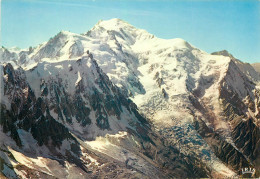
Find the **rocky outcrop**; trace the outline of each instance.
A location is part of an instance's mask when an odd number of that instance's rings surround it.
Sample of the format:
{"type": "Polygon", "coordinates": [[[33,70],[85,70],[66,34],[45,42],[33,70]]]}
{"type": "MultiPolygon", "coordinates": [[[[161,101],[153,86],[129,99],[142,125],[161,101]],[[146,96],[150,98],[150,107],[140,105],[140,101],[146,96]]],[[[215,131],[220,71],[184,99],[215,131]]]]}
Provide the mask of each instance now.
{"type": "Polygon", "coordinates": [[[252,167],[252,165],[247,160],[243,154],[235,147],[231,144],[226,141],[225,139],[218,134],[213,131],[209,128],[207,126],[201,119],[197,118],[198,119],[194,120],[194,125],[196,129],[199,133],[207,142],[211,147],[217,157],[227,164],[227,165],[235,170],[239,171],[242,168],[248,167],[252,167]]]}
{"type": "Polygon", "coordinates": [[[49,108],[41,97],[37,98],[23,76],[23,72],[21,70],[16,71],[12,68],[11,64],[7,64],[4,68],[4,76],[6,80],[4,83],[5,89],[4,94],[10,98],[11,108],[7,110],[6,106],[2,106],[1,111],[1,123],[3,127],[3,131],[6,132],[11,131],[11,136],[16,142],[18,146],[22,146],[21,140],[19,137],[17,130],[20,129],[24,129],[24,130],[32,133],[33,137],[37,140],[39,145],[48,144],[50,139],[54,147],[58,146],[59,147],[64,139],[73,139],[68,130],[64,126],[59,123],[50,115],[49,108]]]}
{"type": "Polygon", "coordinates": [[[260,63],[252,63],[254,64],[250,64],[254,67],[255,71],[257,71],[259,74],[260,72],[260,63]]]}

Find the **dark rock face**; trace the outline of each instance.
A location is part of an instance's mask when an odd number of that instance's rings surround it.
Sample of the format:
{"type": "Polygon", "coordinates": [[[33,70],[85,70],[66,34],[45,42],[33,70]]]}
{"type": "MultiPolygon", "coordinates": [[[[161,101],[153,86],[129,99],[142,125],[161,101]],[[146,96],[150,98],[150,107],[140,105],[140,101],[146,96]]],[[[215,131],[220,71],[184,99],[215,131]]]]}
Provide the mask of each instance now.
{"type": "Polygon", "coordinates": [[[4,75],[6,75],[5,87],[4,94],[12,98],[11,103],[11,109],[7,109],[6,106],[2,105],[1,110],[1,124],[5,132],[11,131],[11,136],[16,142],[18,146],[22,146],[21,140],[17,131],[19,129],[23,129],[28,132],[31,132],[33,136],[38,142],[39,145],[48,144],[50,139],[54,147],[59,147],[64,139],[69,139],[74,140],[74,138],[70,135],[68,130],[63,125],[59,123],[50,115],[49,110],[49,106],[45,102],[43,98],[41,97],[36,98],[34,93],[23,77],[23,72],[19,71],[15,71],[12,67],[11,64],[7,64],[4,68],[4,75]]]}
{"type": "MultiPolygon", "coordinates": [[[[253,117],[246,114],[247,110],[251,110],[255,111],[254,107],[250,107],[250,103],[246,104],[239,98],[237,93],[233,91],[232,96],[229,89],[232,89],[232,86],[224,86],[220,90],[220,97],[223,102],[223,109],[228,121],[230,121],[232,128],[232,137],[234,142],[239,149],[242,153],[250,162],[254,164],[254,167],[260,166],[253,161],[259,161],[259,147],[260,139],[259,126],[257,126],[257,121],[253,120],[253,117]]],[[[259,93],[252,94],[253,89],[255,89],[254,85],[251,81],[247,79],[245,75],[241,74],[242,78],[244,78],[244,84],[247,91],[247,97],[250,101],[254,101],[254,98],[259,99],[259,93]]],[[[233,74],[227,73],[226,79],[233,74]]]]}
{"type": "Polygon", "coordinates": [[[196,129],[199,133],[207,142],[209,144],[216,155],[216,156],[224,162],[230,167],[238,171],[242,168],[246,167],[251,166],[250,162],[248,162],[244,155],[243,155],[235,148],[222,137],[207,127],[206,125],[201,119],[197,118],[198,119],[194,121],[194,125],[196,129]]]}
{"type": "MultiPolygon", "coordinates": [[[[49,95],[51,96],[50,101],[50,109],[53,109],[56,114],[58,114],[58,120],[63,122],[67,122],[71,124],[72,124],[72,121],[73,117],[83,126],[85,126],[91,124],[91,120],[89,118],[90,110],[91,109],[86,106],[86,104],[80,96],[80,94],[75,94],[72,99],[72,97],[66,92],[66,90],[62,84],[58,84],[54,82],[52,82],[45,87],[44,90],[49,91],[49,95]]],[[[46,102],[48,101],[47,97],[46,99],[45,98],[46,102]]]]}
{"type": "Polygon", "coordinates": [[[0,116],[1,118],[0,123],[3,127],[3,132],[5,132],[6,133],[10,131],[10,135],[12,139],[13,138],[18,146],[22,146],[21,140],[17,131],[16,127],[14,123],[16,122],[15,118],[10,111],[5,110],[5,106],[1,106],[1,110],[0,112],[1,116],[0,116]]]}
{"type": "MultiPolygon", "coordinates": [[[[217,122],[218,118],[208,105],[201,103],[201,92],[195,91],[189,96],[189,99],[194,108],[199,111],[202,115],[198,117],[191,109],[191,112],[194,116],[194,127],[205,141],[209,144],[215,155],[229,167],[236,171],[240,175],[242,176],[241,169],[248,167],[254,168],[257,170],[259,167],[259,145],[260,141],[259,126],[257,118],[256,109],[254,101],[259,101],[259,93],[255,88],[255,84],[237,67],[234,61],[231,61],[225,76],[220,83],[219,92],[219,99],[222,109],[221,115],[230,126],[230,136],[232,139],[233,143],[231,143],[222,135],[222,131],[218,131],[214,129],[214,125],[211,124],[207,126],[202,118],[204,118],[213,123],[217,122]],[[233,81],[238,81],[240,87],[239,88],[233,85],[233,81]],[[251,116],[252,112],[255,114],[251,116]]],[[[223,55],[222,52],[216,55],[223,55]]],[[[260,175],[258,173],[254,176],[260,175]]],[[[228,54],[223,54],[229,56],[228,54]]]]}
{"type": "Polygon", "coordinates": [[[259,160],[260,148],[260,131],[259,127],[256,126],[251,118],[250,118],[246,121],[238,121],[238,120],[233,122],[234,129],[232,133],[232,136],[236,145],[247,159],[255,165],[253,166],[257,168],[255,169],[259,169],[260,159],[259,160]]]}
{"type": "MultiPolygon", "coordinates": [[[[247,116],[246,115],[243,111],[246,111],[246,105],[240,100],[238,98],[234,99],[228,98],[224,98],[227,99],[222,101],[225,103],[224,107],[225,115],[227,116],[227,120],[229,120],[232,128],[232,137],[235,144],[238,149],[239,149],[240,153],[236,155],[236,158],[231,158],[232,161],[232,159],[236,159],[236,163],[241,163],[240,159],[239,161],[239,156],[243,155],[244,157],[248,162],[244,163],[243,167],[250,167],[254,168],[259,171],[259,159],[260,137],[259,128],[252,118],[247,116]],[[234,105],[234,101],[237,101],[236,105],[234,105]],[[241,106],[243,107],[238,107],[241,106]]],[[[240,166],[240,171],[242,167],[243,166],[240,166]]],[[[256,173],[256,176],[260,174],[256,173]]]]}
{"type": "Polygon", "coordinates": [[[223,50],[221,51],[210,53],[213,55],[221,55],[229,57],[232,59],[235,59],[232,54],[230,54],[227,50],[223,50]]]}

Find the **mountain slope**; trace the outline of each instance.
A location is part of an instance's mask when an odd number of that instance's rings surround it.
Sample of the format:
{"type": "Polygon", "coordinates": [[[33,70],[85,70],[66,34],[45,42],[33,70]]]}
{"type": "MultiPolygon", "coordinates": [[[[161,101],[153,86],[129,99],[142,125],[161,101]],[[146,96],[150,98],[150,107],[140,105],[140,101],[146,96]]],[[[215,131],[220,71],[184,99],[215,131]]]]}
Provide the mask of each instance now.
{"type": "Polygon", "coordinates": [[[258,63],[255,63],[251,64],[258,73],[260,73],[260,64],[258,63]]]}
{"type": "Polygon", "coordinates": [[[230,59],[232,59],[243,73],[252,81],[257,83],[260,79],[260,76],[256,69],[254,68],[253,64],[251,65],[248,63],[244,63],[241,61],[237,59],[231,54],[228,51],[224,50],[223,51],[215,52],[212,53],[212,55],[220,55],[230,57],[230,59]]]}
{"type": "Polygon", "coordinates": [[[170,149],[161,142],[152,132],[148,122],[138,112],[134,103],[123,95],[118,88],[114,86],[100,68],[91,54],[78,59],[73,59],[56,62],[40,62],[30,69],[26,70],[19,68],[15,69],[10,63],[2,65],[1,98],[1,157],[2,173],[7,177],[20,177],[24,178],[39,176],[43,178],[66,178],[75,177],[83,178],[109,176],[125,177],[129,176],[144,177],[154,176],[156,178],[166,177],[165,173],[170,176],[184,175],[188,177],[194,175],[193,170],[199,170],[197,176],[206,176],[204,169],[197,166],[193,166],[189,163],[197,160],[189,156],[184,162],[177,149],[170,149]],[[164,158],[161,164],[158,164],[152,160],[155,151],[161,152],[155,156],[161,157],[167,152],[169,156],[174,157],[176,169],[168,170],[168,168],[162,169],[157,165],[172,163],[171,159],[164,158]],[[63,170],[67,171],[61,174],[63,170]]]}
{"type": "MultiPolygon", "coordinates": [[[[241,168],[248,167],[253,167],[259,170],[259,120],[260,116],[259,75],[250,65],[241,62],[225,51],[209,54],[198,49],[181,39],[173,39],[167,40],[158,38],[119,19],[112,19],[108,21],[100,21],[89,31],[81,35],[63,31],[48,41],[34,48],[11,53],[6,49],[2,49],[1,62],[10,62],[17,70],[17,78],[23,78],[21,84],[18,88],[20,92],[15,93],[7,86],[9,97],[2,96],[1,103],[8,108],[20,113],[18,105],[23,104],[26,99],[19,102],[15,96],[33,94],[30,100],[35,101],[32,108],[28,105],[23,111],[29,111],[30,115],[37,116],[37,110],[41,109],[40,115],[50,116],[69,131],[68,138],[82,147],[92,148],[98,156],[108,155],[118,161],[129,163],[141,175],[150,176],[155,174],[151,172],[154,168],[162,168],[166,176],[159,172],[158,177],[182,176],[190,177],[195,175],[199,177],[220,177],[241,175],[241,168]],[[120,144],[108,136],[123,136],[119,131],[124,131],[137,140],[141,147],[132,147],[126,143],[120,144]],[[122,160],[126,155],[118,155],[123,146],[133,157],[122,160]],[[148,162],[147,169],[139,169],[143,160],[148,162]],[[128,160],[134,158],[139,160],[128,160]]],[[[12,81],[12,73],[8,74],[8,69],[4,75],[10,76],[10,88],[17,86],[12,81]]],[[[28,124],[39,122],[38,117],[28,124]]],[[[18,134],[12,134],[14,141],[18,134]]],[[[10,130],[17,127],[10,125],[10,130]]],[[[256,172],[254,176],[260,175],[256,172]]]]}

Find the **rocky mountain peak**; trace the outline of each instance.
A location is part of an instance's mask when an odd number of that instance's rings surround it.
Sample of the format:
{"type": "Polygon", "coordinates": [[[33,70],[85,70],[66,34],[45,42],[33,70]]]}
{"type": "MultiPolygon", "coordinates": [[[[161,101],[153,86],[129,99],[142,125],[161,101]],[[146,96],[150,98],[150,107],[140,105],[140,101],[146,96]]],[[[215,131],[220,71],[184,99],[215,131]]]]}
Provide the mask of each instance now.
{"type": "Polygon", "coordinates": [[[220,51],[211,53],[213,55],[221,55],[227,57],[228,57],[233,61],[234,61],[240,70],[241,71],[252,81],[256,83],[260,80],[260,75],[254,67],[255,66],[248,64],[250,63],[245,63],[238,59],[237,59],[231,54],[226,50],[224,50],[220,51]]]}
{"type": "Polygon", "coordinates": [[[219,51],[211,53],[213,55],[220,55],[230,57],[232,59],[237,59],[235,57],[226,50],[221,50],[223,51],[219,51]]]}

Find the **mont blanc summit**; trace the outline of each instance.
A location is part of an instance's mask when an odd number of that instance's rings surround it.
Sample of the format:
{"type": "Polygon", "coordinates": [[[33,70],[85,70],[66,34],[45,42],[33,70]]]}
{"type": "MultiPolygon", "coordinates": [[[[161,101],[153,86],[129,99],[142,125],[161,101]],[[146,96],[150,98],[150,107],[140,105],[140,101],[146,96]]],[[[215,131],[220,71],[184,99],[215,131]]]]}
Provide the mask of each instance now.
{"type": "Polygon", "coordinates": [[[226,51],[209,54],[199,49],[182,39],[161,39],[142,29],[139,29],[120,19],[113,19],[106,21],[100,21],[90,30],[81,34],[63,31],[38,46],[27,49],[10,49],[2,47],[0,51],[1,118],[0,123],[0,177],[15,178],[133,178],[234,177],[240,176],[249,177],[259,177],[260,155],[260,75],[252,66],[237,59],[226,51]],[[253,168],[254,173],[242,173],[243,168],[253,168]]]}

